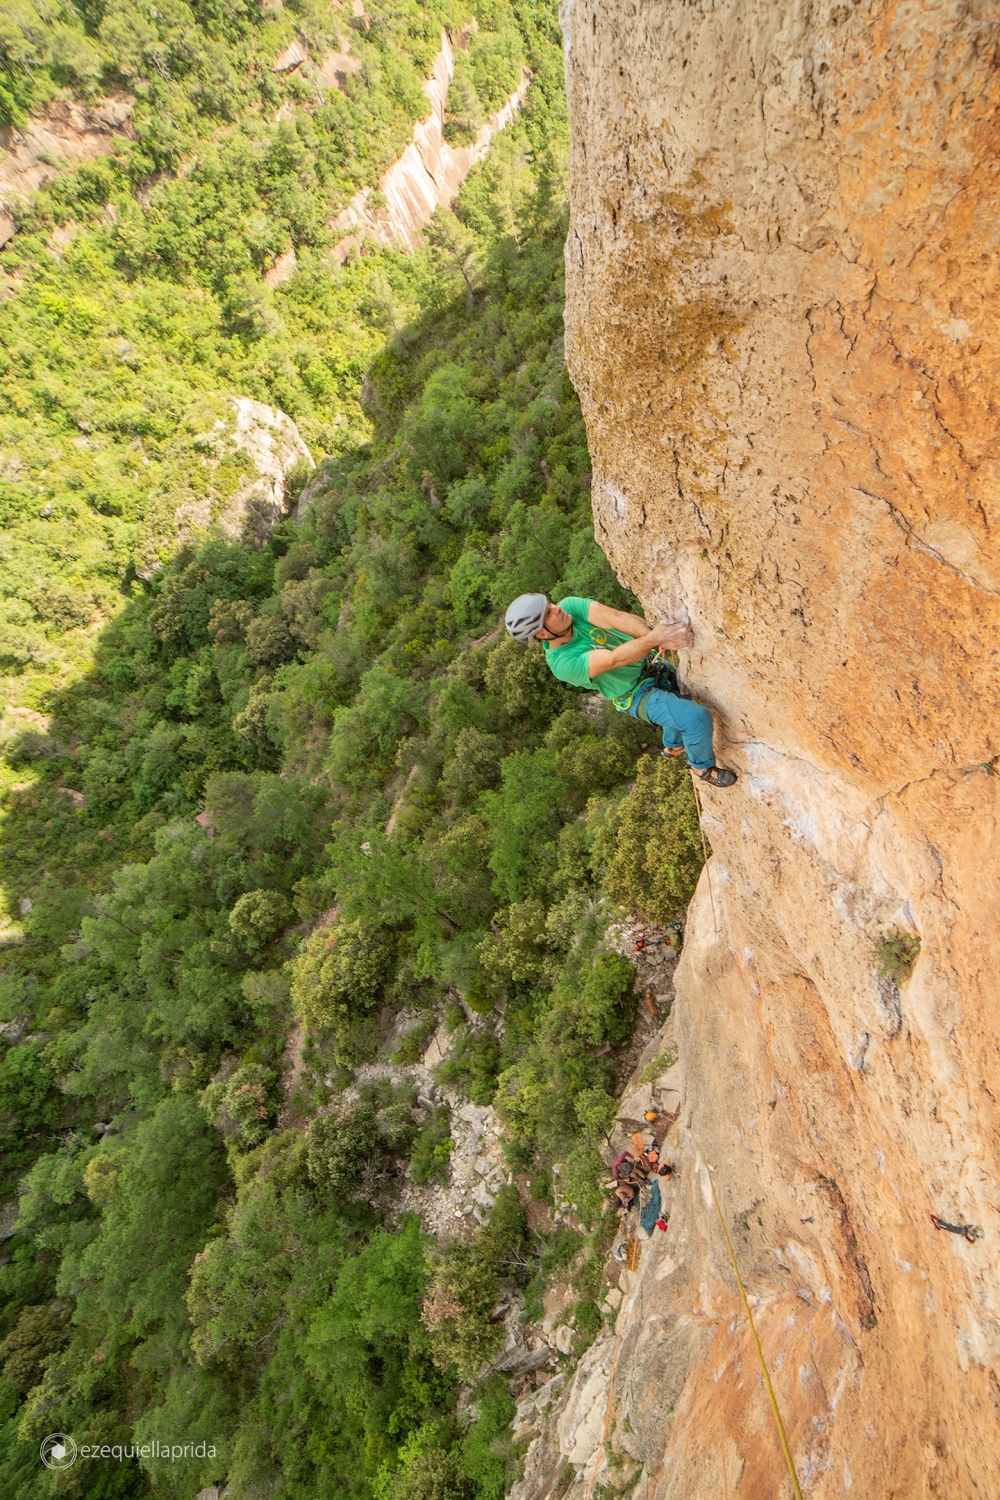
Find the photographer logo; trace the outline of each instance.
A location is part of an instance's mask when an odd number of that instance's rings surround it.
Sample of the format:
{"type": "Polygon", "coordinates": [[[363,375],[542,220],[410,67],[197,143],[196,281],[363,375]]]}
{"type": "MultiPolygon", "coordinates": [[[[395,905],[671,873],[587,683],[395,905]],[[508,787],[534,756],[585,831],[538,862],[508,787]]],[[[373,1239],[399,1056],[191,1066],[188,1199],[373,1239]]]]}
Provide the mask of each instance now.
{"type": "Polygon", "coordinates": [[[67,1469],[72,1466],[77,1457],[77,1444],[71,1436],[60,1433],[47,1435],[40,1445],[40,1455],[43,1463],[50,1469],[67,1469]]]}

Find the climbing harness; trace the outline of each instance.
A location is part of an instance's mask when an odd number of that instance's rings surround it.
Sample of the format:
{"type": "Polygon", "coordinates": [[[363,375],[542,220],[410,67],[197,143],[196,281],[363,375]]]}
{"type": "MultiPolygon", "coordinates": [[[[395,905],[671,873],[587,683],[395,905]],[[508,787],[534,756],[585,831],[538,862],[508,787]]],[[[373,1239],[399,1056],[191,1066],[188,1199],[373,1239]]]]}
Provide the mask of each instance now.
{"type": "Polygon", "coordinates": [[[649,716],[646,702],[649,692],[653,687],[653,682],[645,681],[638,684],[631,697],[630,707],[634,704],[636,718],[649,725],[654,725],[649,716]]]}
{"type": "Polygon", "coordinates": [[[945,1222],[936,1215],[931,1213],[931,1221],[936,1229],[959,1235],[965,1238],[970,1244],[984,1237],[982,1228],[974,1224],[956,1225],[945,1222]]]}
{"type": "Polygon", "coordinates": [[[711,1174],[696,1137],[687,1130],[708,1180],[712,1197],[722,1230],[755,1347],[757,1357],[777,1428],[781,1446],[796,1500],[803,1500],[802,1494],[781,1415],[746,1292],[711,1174]]]}
{"type": "Polygon", "coordinates": [[[643,722],[655,725],[645,709],[645,699],[649,691],[654,689],[671,693],[676,696],[687,696],[680,684],[676,667],[672,661],[653,655],[644,660],[640,668],[640,676],[634,687],[628,692],[610,700],[618,711],[627,712],[636,703],[636,717],[643,722]]]}

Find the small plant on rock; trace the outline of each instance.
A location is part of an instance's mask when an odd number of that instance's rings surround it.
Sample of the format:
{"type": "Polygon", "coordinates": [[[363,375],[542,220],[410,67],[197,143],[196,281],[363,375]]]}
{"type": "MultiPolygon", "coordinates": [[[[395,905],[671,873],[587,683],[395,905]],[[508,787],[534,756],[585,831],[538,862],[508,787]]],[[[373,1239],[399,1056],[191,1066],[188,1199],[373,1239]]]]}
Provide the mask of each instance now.
{"type": "Polygon", "coordinates": [[[921,948],[921,940],[918,934],[892,929],[873,944],[872,952],[880,978],[893,980],[898,986],[909,978],[921,948]]]}
{"type": "Polygon", "coordinates": [[[446,1183],[450,1172],[450,1159],[454,1144],[450,1134],[450,1112],[446,1106],[438,1106],[428,1118],[417,1138],[411,1157],[411,1177],[416,1184],[422,1186],[435,1182],[446,1183]]]}
{"type": "Polygon", "coordinates": [[[676,1041],[671,1041],[664,1051],[660,1053],[649,1062],[640,1077],[640,1084],[650,1084],[654,1082],[666,1072],[675,1066],[678,1060],[678,1047],[676,1041]]]}

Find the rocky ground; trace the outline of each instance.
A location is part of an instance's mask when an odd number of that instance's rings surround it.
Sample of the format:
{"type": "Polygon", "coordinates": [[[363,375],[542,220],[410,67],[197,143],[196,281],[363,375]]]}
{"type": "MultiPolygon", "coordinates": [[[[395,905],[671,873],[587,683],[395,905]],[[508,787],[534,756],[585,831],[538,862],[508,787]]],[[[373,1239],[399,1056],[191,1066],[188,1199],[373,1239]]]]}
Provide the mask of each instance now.
{"type": "MultiPolygon", "coordinates": [[[[523,1475],[510,1492],[510,1500],[534,1500],[554,1494],[590,1493],[596,1482],[617,1494],[628,1490],[645,1465],[645,1427],[632,1417],[662,1396],[662,1370],[646,1365],[631,1352],[623,1364],[618,1361],[623,1336],[641,1327],[655,1335],[660,1320],[646,1318],[652,1304],[650,1289],[674,1270],[678,1225],[685,1223],[684,1196],[688,1189],[686,1164],[677,1148],[681,1136],[676,1123],[664,1141],[665,1153],[680,1167],[672,1178],[659,1178],[663,1212],[669,1220],[668,1232],[634,1229],[636,1244],[629,1267],[609,1258],[603,1302],[604,1328],[574,1368],[567,1367],[536,1390],[522,1395],[513,1424],[514,1441],[526,1448],[523,1475]],[[612,1375],[620,1379],[621,1387],[618,1405],[612,1405],[612,1375]]],[[[684,1086],[677,1073],[677,1050],[673,1042],[674,1021],[669,1017],[660,1027],[644,1028],[645,1040],[623,1092],[609,1150],[617,1154],[650,1108],[663,1107],[672,1112],[684,1086]]]]}
{"type": "MultiPolygon", "coordinates": [[[[477,1106],[455,1090],[436,1084],[433,1071],[447,1053],[454,1034],[442,1020],[418,1063],[405,1064],[381,1060],[356,1069],[354,1087],[382,1078],[397,1086],[408,1078],[417,1091],[418,1107],[425,1109],[444,1103],[450,1108],[452,1147],[449,1182],[420,1186],[407,1177],[391,1206],[393,1216],[417,1212],[426,1231],[438,1238],[474,1234],[486,1221],[499,1187],[516,1181],[503,1153],[501,1126],[491,1106],[477,1106]]],[[[678,953],[667,944],[665,929],[635,921],[617,923],[608,931],[609,942],[635,964],[638,1002],[635,1033],[619,1063],[618,1074],[623,1079],[629,1077],[672,1004],[674,970],[678,953]]],[[[525,1175],[516,1180],[533,1228],[546,1232],[564,1223],[581,1229],[571,1203],[559,1199],[552,1208],[531,1201],[525,1175]]],[[[419,1022],[418,1012],[404,1011],[398,1014],[379,1051],[382,1057],[392,1058],[405,1035],[419,1022]]],[[[467,1021],[474,1029],[486,1024],[484,1017],[468,1012],[467,1021]]]]}

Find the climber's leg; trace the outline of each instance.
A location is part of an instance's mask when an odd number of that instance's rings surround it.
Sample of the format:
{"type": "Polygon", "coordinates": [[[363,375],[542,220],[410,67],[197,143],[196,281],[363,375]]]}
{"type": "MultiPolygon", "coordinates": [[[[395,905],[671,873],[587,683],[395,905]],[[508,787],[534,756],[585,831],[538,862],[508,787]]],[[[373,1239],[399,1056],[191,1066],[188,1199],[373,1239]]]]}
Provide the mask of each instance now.
{"type": "Polygon", "coordinates": [[[696,770],[703,770],[715,765],[713,746],[713,717],[709,709],[691,699],[682,698],[675,694],[653,688],[644,693],[641,700],[644,713],[638,715],[636,703],[630,711],[637,717],[648,717],[649,721],[661,728],[664,747],[668,749],[683,745],[689,765],[696,770]]]}

